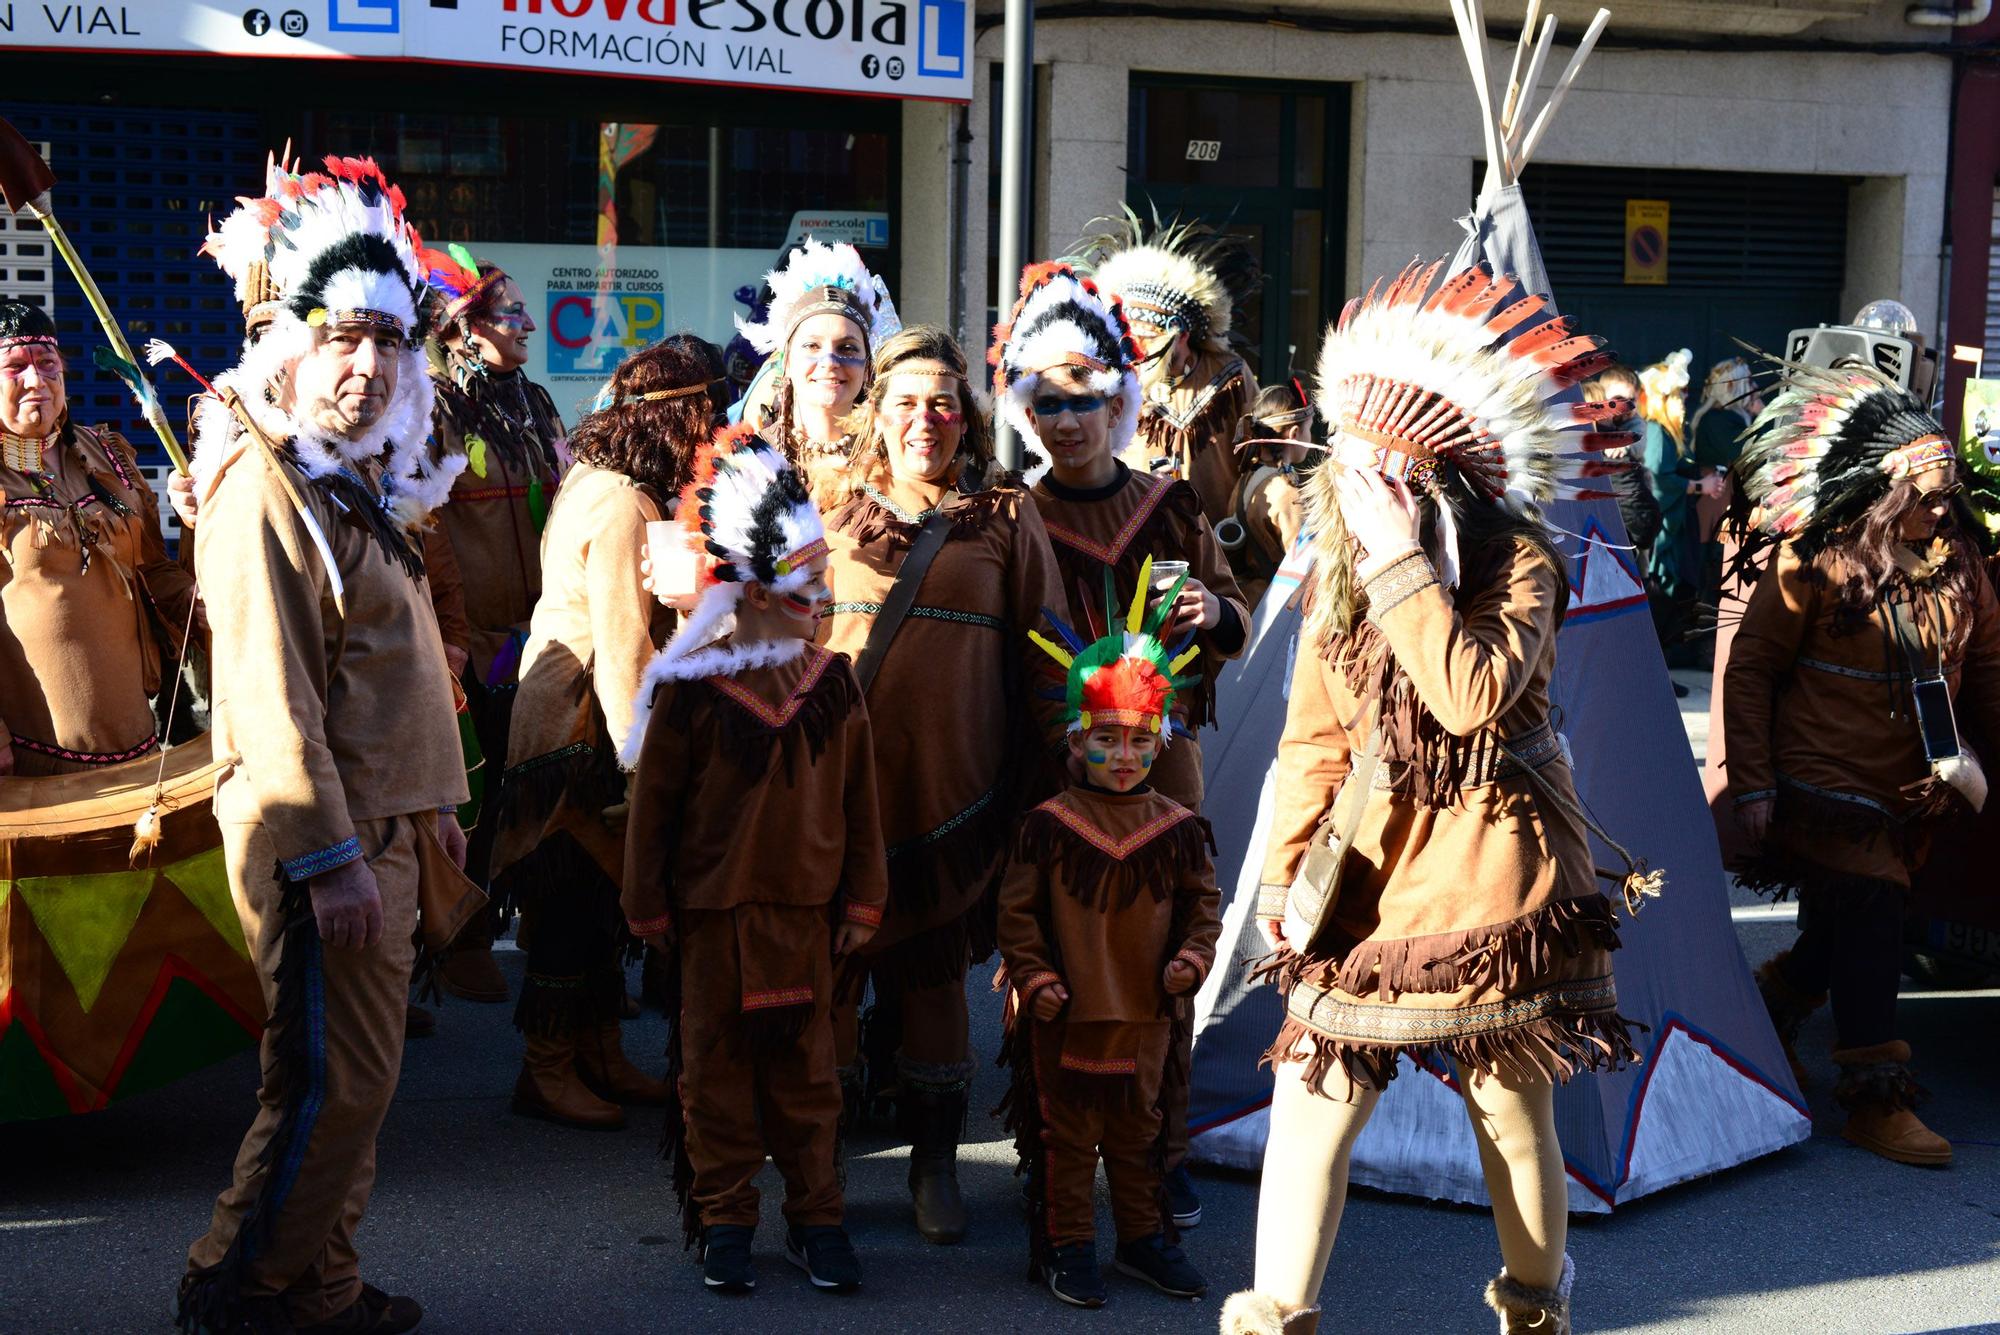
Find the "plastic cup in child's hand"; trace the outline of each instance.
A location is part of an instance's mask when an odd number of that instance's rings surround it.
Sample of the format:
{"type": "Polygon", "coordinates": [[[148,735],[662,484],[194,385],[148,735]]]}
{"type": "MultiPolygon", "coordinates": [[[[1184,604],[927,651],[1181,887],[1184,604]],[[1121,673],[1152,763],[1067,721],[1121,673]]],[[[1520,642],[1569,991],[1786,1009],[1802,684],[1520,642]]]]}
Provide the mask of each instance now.
{"type": "Polygon", "coordinates": [[[647,586],[662,603],[685,610],[694,604],[698,581],[698,554],[688,542],[685,531],[673,520],[647,521],[647,543],[646,570],[647,586]]]}

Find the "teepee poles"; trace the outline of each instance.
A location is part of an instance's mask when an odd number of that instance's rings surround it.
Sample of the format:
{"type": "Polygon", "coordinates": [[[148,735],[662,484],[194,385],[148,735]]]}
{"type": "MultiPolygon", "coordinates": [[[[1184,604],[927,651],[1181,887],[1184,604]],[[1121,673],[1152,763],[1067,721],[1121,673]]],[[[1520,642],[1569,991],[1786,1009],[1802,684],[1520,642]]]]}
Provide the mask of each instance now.
{"type": "Polygon", "coordinates": [[[1450,7],[1480,105],[1483,137],[1488,155],[1488,188],[1512,186],[1531,158],[1547,128],[1610,19],[1610,10],[1599,9],[1549,96],[1530,121],[1528,113],[1538,94],[1558,25],[1555,15],[1541,15],[1541,0],[1530,0],[1523,26],[1515,46],[1507,86],[1497,101],[1487,58],[1483,0],[1450,0],[1450,7]]]}
{"type": "Polygon", "coordinates": [[[1611,17],[1609,10],[1599,9],[1545,105],[1537,115],[1521,147],[1515,169],[1523,167],[1532,156],[1553,117],[1611,17]]]}

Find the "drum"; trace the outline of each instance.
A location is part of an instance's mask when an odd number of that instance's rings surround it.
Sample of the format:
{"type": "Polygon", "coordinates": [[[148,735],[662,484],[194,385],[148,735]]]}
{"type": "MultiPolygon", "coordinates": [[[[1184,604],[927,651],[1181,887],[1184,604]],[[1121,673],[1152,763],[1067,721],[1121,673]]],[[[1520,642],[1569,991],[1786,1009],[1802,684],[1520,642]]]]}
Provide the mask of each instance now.
{"type": "Polygon", "coordinates": [[[228,886],[221,836],[210,807],[217,765],[205,735],[170,751],[165,760],[160,844],[132,865],[133,825],[151,803],[162,766],[158,755],[95,770],[42,778],[0,778],[0,1122],[85,1113],[171,1082],[251,1046],[262,1032],[266,1006],[228,886]]]}

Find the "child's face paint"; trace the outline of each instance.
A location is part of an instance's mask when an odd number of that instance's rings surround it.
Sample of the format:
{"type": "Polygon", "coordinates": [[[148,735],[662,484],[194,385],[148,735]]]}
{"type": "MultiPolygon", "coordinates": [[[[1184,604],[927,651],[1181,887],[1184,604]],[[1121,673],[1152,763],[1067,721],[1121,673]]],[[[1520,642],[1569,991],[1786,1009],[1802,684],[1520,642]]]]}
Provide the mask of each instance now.
{"type": "Polygon", "coordinates": [[[1145,726],[1102,725],[1084,732],[1071,734],[1071,750],[1081,759],[1089,782],[1101,788],[1121,793],[1129,792],[1145,781],[1159,748],[1160,736],[1145,726]]]}

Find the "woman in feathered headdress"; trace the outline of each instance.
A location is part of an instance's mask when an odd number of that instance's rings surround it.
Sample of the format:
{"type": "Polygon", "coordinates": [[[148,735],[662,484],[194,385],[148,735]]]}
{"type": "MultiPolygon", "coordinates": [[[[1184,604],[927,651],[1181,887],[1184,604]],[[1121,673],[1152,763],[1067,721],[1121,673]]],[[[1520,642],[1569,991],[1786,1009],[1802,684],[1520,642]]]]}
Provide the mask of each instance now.
{"type": "MultiPolygon", "coordinates": [[[[1277,1071],[1259,1217],[1256,1294],[1231,1299],[1242,1330],[1307,1330],[1345,1195],[1347,1155],[1403,1056],[1449,1056],[1457,1066],[1488,1177],[1506,1270],[1489,1291],[1558,1314],[1568,1306],[1565,1170],[1552,1115],[1555,1082],[1636,1056],[1618,1007],[1609,954],[1619,944],[1612,904],[1598,886],[1589,834],[1548,698],[1557,634],[1570,593],[1566,571],[1539,513],[1557,495],[1588,495],[1602,448],[1629,440],[1598,429],[1629,405],[1583,403],[1576,383],[1610,362],[1601,342],[1545,315],[1546,301],[1478,268],[1437,280],[1442,263],[1411,268],[1348,306],[1320,354],[1319,404],[1335,434],[1336,457],[1306,484],[1315,559],[1275,777],[1276,804],[1256,914],[1279,949],[1268,969],[1286,993],[1286,1020],[1268,1055],[1277,1071]]],[[[1622,881],[1628,903],[1657,889],[1658,878],[1635,864],[1622,881]]]]}
{"type": "Polygon", "coordinates": [[[525,1057],[512,1105],[518,1113],[583,1127],[623,1126],[622,1104],[663,1104],[670,1091],[626,1061],[619,1033],[625,999],[616,903],[625,866],[625,786],[618,755],[634,730],[633,709],[642,674],[672,621],[641,581],[648,522],[660,521],[692,475],[697,453],[711,437],[713,368],[706,345],[692,334],[677,334],[623,361],[612,376],[604,407],[582,419],[571,438],[575,460],[551,508],[542,544],[543,588],[530,623],[495,810],[494,889],[504,909],[519,907],[529,956],[514,1020],[525,1036],[525,1057]]]}
{"type": "Polygon", "coordinates": [[[1743,528],[1746,567],[1776,548],[1755,584],[1728,655],[1723,706],[1730,800],[1751,851],[1736,869],[1741,884],[1801,899],[1799,940],[1759,970],[1759,986],[1790,1055],[1803,1019],[1832,993],[1846,1139],[1894,1161],[1935,1165],[1950,1161],[1951,1145],[1925,1127],[1912,1111],[1924,1094],[1909,1073],[1910,1045],[1896,1037],[1896,997],[1906,896],[1938,819],[1986,801],[1985,772],[1958,728],[1962,717],[1982,739],[2000,738],[2000,605],[1982,569],[1967,481],[1952,445],[1923,403],[1865,365],[1845,363],[1832,369],[1790,365],[1783,387],[1753,425],[1737,471],[1751,509],[1743,528]]]}
{"type": "Polygon", "coordinates": [[[1230,341],[1234,309],[1257,286],[1258,266],[1243,242],[1201,223],[1154,219],[1150,227],[1128,208],[1109,230],[1084,242],[1080,252],[1095,259],[1092,272],[1098,286],[1121,301],[1138,343],[1146,404],[1126,456],[1136,468],[1169,473],[1190,483],[1201,500],[1203,515],[1214,525],[1229,514],[1239,467],[1233,449],[1235,427],[1257,391],[1253,375],[1230,341]]]}
{"type": "Polygon", "coordinates": [[[845,421],[871,382],[871,358],[884,342],[902,326],[884,281],[869,272],[858,251],[847,243],[825,244],[809,238],[765,279],[772,296],[761,321],[736,321],[741,334],[768,359],[731,415],[749,424],[800,468],[817,503],[829,509],[845,498],[841,481],[853,444],[845,421]]]}

